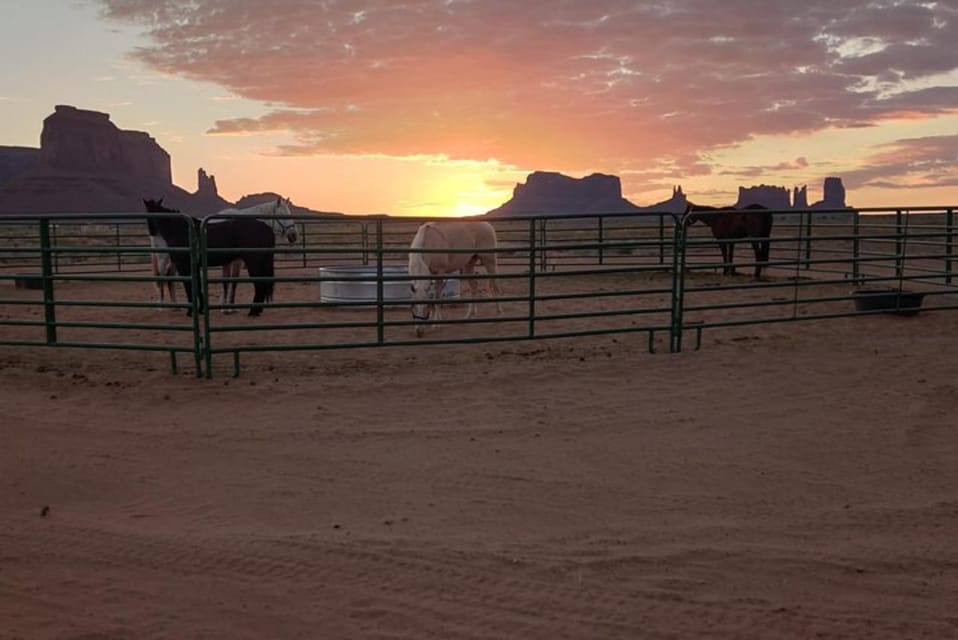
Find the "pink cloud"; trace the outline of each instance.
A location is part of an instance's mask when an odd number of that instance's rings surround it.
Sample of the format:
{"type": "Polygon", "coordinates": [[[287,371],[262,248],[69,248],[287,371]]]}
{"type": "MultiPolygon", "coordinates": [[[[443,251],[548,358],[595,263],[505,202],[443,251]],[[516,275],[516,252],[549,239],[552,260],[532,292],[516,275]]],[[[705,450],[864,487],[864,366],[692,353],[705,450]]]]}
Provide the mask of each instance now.
{"type": "Polygon", "coordinates": [[[942,135],[898,140],[877,147],[877,152],[867,158],[862,168],[843,175],[846,188],[869,187],[909,189],[928,187],[958,186],[958,135],[942,135]]]}
{"type": "Polygon", "coordinates": [[[813,132],[829,127],[863,127],[899,116],[927,117],[956,110],[958,89],[938,86],[909,91],[895,83],[958,69],[958,50],[951,46],[958,24],[958,11],[948,3],[902,4],[888,0],[806,0],[666,0],[649,4],[629,0],[485,2],[466,0],[344,0],[327,4],[300,0],[266,3],[256,0],[101,0],[106,18],[145,26],[149,41],[132,55],[155,69],[224,86],[231,94],[277,105],[267,114],[211,123],[210,133],[228,134],[288,131],[294,141],[275,152],[289,155],[323,153],[444,154],[454,158],[495,159],[517,166],[607,170],[653,169],[667,163],[699,176],[711,170],[701,154],[760,135],[813,132]]]}
{"type": "Polygon", "coordinates": [[[721,175],[726,175],[744,178],[755,178],[769,174],[781,174],[796,171],[800,171],[808,168],[809,164],[808,160],[804,157],[800,157],[790,161],[784,161],[773,165],[765,166],[753,166],[730,170],[723,171],[721,175]]]}

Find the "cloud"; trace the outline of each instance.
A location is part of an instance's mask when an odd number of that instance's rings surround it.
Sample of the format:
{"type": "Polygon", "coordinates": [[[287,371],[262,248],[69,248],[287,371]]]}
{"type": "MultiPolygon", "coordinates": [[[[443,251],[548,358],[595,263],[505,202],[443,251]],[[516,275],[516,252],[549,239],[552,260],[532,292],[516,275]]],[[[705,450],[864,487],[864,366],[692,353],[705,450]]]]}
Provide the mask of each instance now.
{"type": "Polygon", "coordinates": [[[877,146],[876,152],[867,158],[860,169],[842,174],[847,188],[873,187],[891,189],[906,189],[958,186],[958,134],[903,139],[877,146]]]}
{"type": "Polygon", "coordinates": [[[673,167],[695,176],[713,171],[704,159],[708,151],[747,141],[758,135],[813,133],[830,127],[868,127],[896,118],[928,118],[957,111],[958,88],[936,80],[958,69],[958,49],[952,46],[958,23],[958,9],[951,2],[903,3],[896,0],[725,0],[662,0],[655,2],[616,0],[558,3],[553,0],[495,1],[403,0],[341,0],[337,2],[234,0],[100,0],[107,19],[140,25],[149,39],[131,55],[156,71],[217,84],[233,95],[272,104],[269,112],[215,122],[210,134],[257,135],[284,131],[292,140],[275,151],[287,155],[328,154],[446,155],[458,159],[494,159],[517,166],[618,171],[673,167]]]}
{"type": "Polygon", "coordinates": [[[751,166],[721,171],[721,175],[726,175],[744,178],[754,178],[771,173],[777,173],[779,174],[803,170],[809,167],[809,163],[805,157],[800,157],[790,161],[784,161],[773,165],[763,166],[751,166]]]}

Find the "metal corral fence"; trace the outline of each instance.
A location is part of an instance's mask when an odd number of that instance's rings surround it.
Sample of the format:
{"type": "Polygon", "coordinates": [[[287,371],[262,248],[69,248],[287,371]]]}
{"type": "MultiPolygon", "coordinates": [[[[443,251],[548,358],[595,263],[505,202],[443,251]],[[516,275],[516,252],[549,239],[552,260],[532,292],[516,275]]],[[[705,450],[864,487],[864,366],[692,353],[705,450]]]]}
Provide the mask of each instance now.
{"type": "Polygon", "coordinates": [[[212,376],[214,357],[229,356],[238,375],[242,352],[311,351],[362,347],[478,343],[615,334],[645,334],[650,352],[665,344],[670,352],[681,351],[690,332],[698,349],[704,330],[735,326],[822,319],[886,312],[867,303],[890,297],[893,312],[914,313],[912,291],[923,297],[921,310],[956,310],[954,209],[950,207],[775,212],[770,255],[761,281],[750,277],[756,264],[748,238],[717,242],[706,227],[669,213],[605,214],[496,219],[499,296],[472,296],[470,284],[485,285],[486,274],[449,276],[460,284],[458,297],[443,301],[443,318],[418,339],[409,309],[407,263],[410,243],[423,219],[298,216],[301,232],[295,244],[276,239],[275,297],[258,319],[245,315],[254,278],[240,277],[237,309],[217,299],[225,280],[218,268],[202,268],[218,250],[205,248],[205,221],[198,229],[191,224],[190,246],[168,250],[191,253],[193,272],[158,280],[192,284],[209,303],[207,313],[194,313],[178,285],[178,300],[157,303],[149,265],[151,252],[143,214],[4,215],[0,221],[0,346],[95,348],[166,352],[175,373],[179,354],[190,359],[197,375],[212,376]],[[718,242],[735,243],[738,275],[726,276],[718,242]],[[362,300],[324,296],[323,291],[333,285],[370,292],[362,300]],[[473,301],[479,312],[466,320],[462,311],[473,301]]]}

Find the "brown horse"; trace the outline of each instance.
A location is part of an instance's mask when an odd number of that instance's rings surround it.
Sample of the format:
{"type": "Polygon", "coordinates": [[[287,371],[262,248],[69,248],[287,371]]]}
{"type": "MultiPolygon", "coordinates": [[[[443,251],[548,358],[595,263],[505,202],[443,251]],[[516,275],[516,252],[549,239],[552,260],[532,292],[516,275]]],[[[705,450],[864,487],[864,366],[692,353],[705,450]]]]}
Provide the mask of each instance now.
{"type": "Polygon", "coordinates": [[[723,207],[719,208],[689,203],[686,213],[686,219],[690,225],[699,222],[709,226],[713,236],[719,243],[723,258],[723,274],[732,276],[736,273],[733,258],[735,242],[724,242],[728,240],[735,240],[743,238],[752,238],[751,243],[755,257],[755,269],[754,278],[759,281],[762,277],[762,270],[768,263],[770,251],[770,239],[773,223],[773,215],[764,207],[757,204],[749,205],[743,209],[736,209],[732,207],[723,207]]]}

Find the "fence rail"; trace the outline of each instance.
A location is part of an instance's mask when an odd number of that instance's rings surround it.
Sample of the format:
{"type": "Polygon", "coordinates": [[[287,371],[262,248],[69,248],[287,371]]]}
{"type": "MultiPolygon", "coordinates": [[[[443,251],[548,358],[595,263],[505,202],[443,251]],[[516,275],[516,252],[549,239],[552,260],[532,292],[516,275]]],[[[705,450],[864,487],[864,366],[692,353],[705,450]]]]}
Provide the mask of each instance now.
{"type": "MultiPolygon", "coordinates": [[[[671,214],[604,214],[492,220],[497,230],[500,294],[496,299],[466,293],[472,280],[484,280],[486,275],[450,275],[459,285],[459,297],[442,303],[447,308],[474,302],[482,313],[469,319],[447,313],[424,338],[416,338],[408,298],[391,294],[409,281],[394,271],[405,265],[411,239],[422,219],[367,219],[297,218],[302,231],[295,245],[278,240],[275,249],[277,295],[258,320],[226,313],[235,308],[209,298],[228,281],[215,269],[201,269],[215,249],[206,249],[202,227],[191,229],[189,246],[167,250],[191,253],[192,272],[160,280],[191,284],[209,304],[204,314],[184,298],[158,306],[151,297],[153,277],[143,214],[5,216],[0,219],[0,287],[0,346],[69,347],[167,352],[174,372],[180,355],[191,359],[197,375],[212,376],[215,356],[232,356],[234,374],[239,372],[241,353],[435,344],[457,344],[618,334],[646,334],[649,351],[657,350],[664,336],[669,351],[682,351],[691,331],[698,349],[704,331],[738,326],[813,320],[878,313],[856,308],[857,291],[881,286],[896,291],[912,289],[924,294],[923,311],[958,309],[958,294],[954,287],[954,207],[893,208],[850,211],[775,212],[765,279],[721,275],[724,265],[716,244],[729,241],[739,248],[734,265],[745,272],[756,266],[748,238],[717,242],[705,227],[671,214]],[[365,283],[376,290],[371,300],[330,301],[317,294],[324,282],[365,283]],[[320,267],[360,266],[364,273],[323,279],[320,267]],[[503,305],[503,315],[491,314],[493,301],[503,305]]],[[[242,277],[234,281],[243,289],[258,278],[242,277]]]]}

